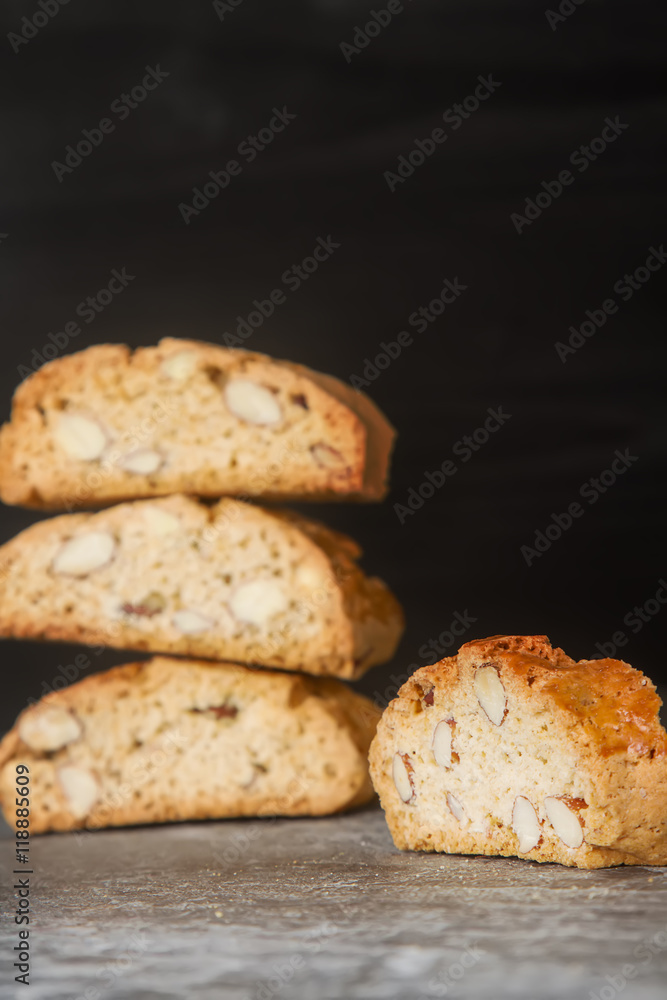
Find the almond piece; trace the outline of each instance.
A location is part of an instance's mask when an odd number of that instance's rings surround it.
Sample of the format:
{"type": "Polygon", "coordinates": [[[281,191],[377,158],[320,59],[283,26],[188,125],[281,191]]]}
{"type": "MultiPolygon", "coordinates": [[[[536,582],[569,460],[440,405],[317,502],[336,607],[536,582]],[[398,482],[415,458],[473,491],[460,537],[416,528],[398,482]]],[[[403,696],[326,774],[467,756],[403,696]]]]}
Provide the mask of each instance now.
{"type": "Polygon", "coordinates": [[[21,740],[32,750],[36,752],[50,752],[60,749],[76,740],[81,736],[82,728],[78,721],[72,713],[58,706],[43,705],[27,712],[21,719],[18,726],[18,734],[21,740]]]}
{"type": "Polygon", "coordinates": [[[328,468],[339,466],[345,463],[344,456],[337,450],[323,442],[311,446],[310,450],[317,464],[323,467],[328,468]]]}
{"type": "Polygon", "coordinates": [[[198,612],[187,609],[183,609],[175,613],[172,618],[172,624],[180,631],[186,634],[194,634],[209,630],[214,627],[214,622],[198,612]]]}
{"type": "Polygon", "coordinates": [[[277,426],[282,420],[282,410],[273,393],[268,389],[248,379],[242,378],[233,378],[227,382],[223,394],[226,405],[232,414],[250,424],[268,426],[277,426]]]}
{"type": "Polygon", "coordinates": [[[459,801],[452,793],[448,792],[446,796],[447,804],[451,812],[457,821],[461,823],[465,816],[464,809],[459,801]]]}
{"type": "Polygon", "coordinates": [[[414,799],[413,772],[413,768],[408,754],[396,753],[394,756],[392,766],[392,775],[395,786],[400,797],[404,803],[409,803],[414,799]]]}
{"type": "Polygon", "coordinates": [[[518,853],[527,853],[537,846],[542,838],[541,827],[536,811],[529,799],[523,796],[516,796],[512,816],[512,826],[519,840],[518,853]]]}
{"type": "Polygon", "coordinates": [[[259,579],[243,584],[236,589],[229,601],[229,607],[237,620],[251,624],[260,625],[276,615],[286,610],[289,602],[282,585],[276,580],[259,579]]]}
{"type": "Polygon", "coordinates": [[[60,768],[58,772],[59,781],[68,803],[71,812],[75,818],[80,819],[87,815],[99,797],[99,785],[91,771],[86,768],[74,765],[67,765],[60,768]]]}
{"type": "Polygon", "coordinates": [[[161,365],[161,372],[166,376],[176,381],[185,381],[191,377],[197,369],[198,354],[195,350],[189,349],[185,349],[177,352],[164,359],[161,365]]]}
{"type": "Polygon", "coordinates": [[[56,573],[78,577],[83,577],[109,563],[114,555],[115,540],[108,532],[90,532],[75,536],[65,543],[60,549],[53,560],[52,569],[56,573]]]}
{"type": "Polygon", "coordinates": [[[313,565],[303,564],[298,567],[295,576],[296,585],[308,591],[314,591],[325,584],[325,579],[321,571],[313,565]]]}
{"type": "Polygon", "coordinates": [[[99,423],[95,420],[77,413],[61,412],[55,418],[53,436],[54,440],[66,453],[69,457],[90,462],[100,457],[108,443],[106,434],[99,423]]]}
{"type": "Polygon", "coordinates": [[[150,504],[142,507],[145,523],[151,535],[162,536],[173,534],[180,531],[182,527],[181,521],[171,513],[167,512],[156,506],[150,504]]]}
{"type": "Polygon", "coordinates": [[[544,803],[548,818],[556,834],[566,846],[575,849],[581,846],[584,840],[582,824],[579,817],[567,804],[562,798],[549,796],[545,798],[544,803]]]}
{"type": "Polygon", "coordinates": [[[118,465],[123,469],[128,472],[145,475],[149,475],[157,471],[163,463],[163,458],[159,453],[151,449],[146,448],[139,449],[124,456],[119,460],[118,465]]]}
{"type": "Polygon", "coordinates": [[[477,669],[474,679],[474,689],[480,705],[490,721],[495,725],[500,726],[504,720],[506,712],[506,696],[504,688],[499,676],[497,668],[491,665],[483,665],[477,669]]]}
{"type": "Polygon", "coordinates": [[[447,768],[451,767],[452,763],[452,754],[453,720],[442,720],[435,728],[432,741],[432,747],[434,756],[437,763],[441,766],[447,768]]]}

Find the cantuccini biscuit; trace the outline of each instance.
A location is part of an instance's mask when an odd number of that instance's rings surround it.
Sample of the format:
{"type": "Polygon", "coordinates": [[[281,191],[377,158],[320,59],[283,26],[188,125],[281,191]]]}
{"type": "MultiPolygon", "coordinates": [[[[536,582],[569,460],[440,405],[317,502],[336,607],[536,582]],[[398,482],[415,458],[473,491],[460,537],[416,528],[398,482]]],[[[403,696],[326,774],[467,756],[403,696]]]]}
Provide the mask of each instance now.
{"type": "Polygon", "coordinates": [[[362,804],[373,796],[367,765],[368,746],[380,713],[373,704],[337,681],[254,669],[227,663],[218,664],[158,657],[146,662],[117,667],[50,694],[23,712],[0,744],[0,802],[9,824],[24,815],[16,805],[18,773],[30,776],[30,833],[210,818],[278,815],[291,816],[335,813],[362,804]]]}
{"type": "Polygon", "coordinates": [[[394,429],[368,397],[336,379],[301,366],[247,351],[168,337],[155,346],[132,351],[124,345],[97,345],[46,364],[19,386],[14,397],[11,418],[0,433],[0,497],[5,503],[45,509],[76,509],[102,506],[123,500],[184,493],[213,498],[232,494],[269,499],[295,498],[377,500],[385,496],[394,429]]]}
{"type": "Polygon", "coordinates": [[[401,607],[381,579],[366,577],[356,563],[361,550],[350,538],[293,513],[268,509],[226,498],[211,506],[181,496],[120,504],[95,513],[66,514],[33,524],[0,549],[0,636],[54,640],[218,659],[352,678],[392,656],[403,627],[401,607]]]}
{"type": "Polygon", "coordinates": [[[627,664],[613,659],[574,661],[542,636],[497,636],[464,644],[457,655],[416,671],[385,710],[370,752],[371,774],[396,845],[404,849],[518,857],[585,868],[627,864],[667,865],[667,735],[658,718],[660,701],[650,680],[627,664]]]}

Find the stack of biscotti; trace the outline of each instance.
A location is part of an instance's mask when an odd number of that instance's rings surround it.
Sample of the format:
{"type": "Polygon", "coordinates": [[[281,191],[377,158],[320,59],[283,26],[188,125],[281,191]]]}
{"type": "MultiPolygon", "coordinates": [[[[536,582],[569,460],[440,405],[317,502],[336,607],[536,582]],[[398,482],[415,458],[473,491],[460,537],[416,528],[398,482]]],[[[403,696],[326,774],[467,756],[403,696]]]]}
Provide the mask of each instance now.
{"type": "Polygon", "coordinates": [[[7,503],[67,513],[35,523],[0,549],[0,636],[63,641],[170,655],[117,667],[50,694],[24,711],[0,745],[0,797],[7,820],[13,822],[17,764],[28,765],[32,777],[32,832],[188,819],[256,815],[316,815],[348,809],[372,797],[366,754],[380,714],[372,703],[342,684],[392,656],[404,625],[400,606],[381,579],[367,577],[357,564],[361,549],[349,538],[288,510],[261,506],[248,500],[379,500],[384,496],[394,431],[370,400],[331,377],[261,355],[168,338],[155,347],[131,351],[123,345],[100,345],[49,363],[25,381],[16,392],[10,421],[0,431],[0,497],[7,503]]]}

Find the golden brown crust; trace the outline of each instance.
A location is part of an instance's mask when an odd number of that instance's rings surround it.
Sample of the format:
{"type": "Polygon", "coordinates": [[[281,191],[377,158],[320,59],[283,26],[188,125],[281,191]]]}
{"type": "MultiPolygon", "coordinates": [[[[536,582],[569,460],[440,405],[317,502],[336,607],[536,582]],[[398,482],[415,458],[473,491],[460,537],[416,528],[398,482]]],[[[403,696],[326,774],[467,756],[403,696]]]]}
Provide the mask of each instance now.
{"type": "Polygon", "coordinates": [[[88,678],[50,695],[23,712],[0,744],[0,799],[7,821],[13,823],[17,763],[29,766],[31,790],[31,833],[205,818],[263,815],[321,815],[349,809],[368,801],[373,795],[366,764],[367,750],[380,713],[370,701],[335,681],[253,669],[227,663],[214,664],[157,657],[144,663],[128,664],[88,678]]]}
{"type": "Polygon", "coordinates": [[[627,664],[617,660],[574,661],[561,650],[552,648],[546,636],[496,636],[464,644],[457,655],[416,671],[384,713],[370,753],[371,772],[397,846],[411,849],[518,856],[587,868],[621,864],[667,864],[667,736],[658,719],[660,701],[650,680],[627,664]],[[535,811],[542,836],[529,851],[520,851],[512,813],[517,799],[527,799],[535,811]],[[546,804],[556,798],[578,817],[584,834],[579,847],[564,843],[549,817],[546,804]],[[415,788],[414,799],[406,803],[398,794],[392,771],[395,754],[406,754],[415,788]],[[455,727],[449,768],[434,757],[435,725],[444,720],[455,727]],[[497,709],[484,710],[477,685],[479,676],[496,675],[501,685],[497,709]],[[451,794],[460,805],[459,818],[440,805],[451,794]]]}
{"type": "Polygon", "coordinates": [[[209,497],[244,494],[269,499],[336,499],[377,500],[384,497],[394,430],[368,398],[328,376],[260,354],[193,341],[165,338],[155,347],[131,350],[124,345],[100,344],[48,363],[26,379],[14,393],[11,421],[0,430],[0,496],[7,503],[50,510],[96,507],[117,501],[183,492],[209,497]],[[247,379],[273,395],[281,415],[277,425],[257,425],[242,419],[230,409],[224,393],[230,379],[247,379]],[[103,430],[105,439],[102,452],[86,459],[69,455],[55,433],[62,413],[84,417],[103,430]],[[147,449],[156,457],[157,469],[140,473],[124,468],[128,457],[147,449]],[[192,372],[176,379],[166,365],[183,353],[194,357],[192,372]]]}
{"type": "MultiPolygon", "coordinates": [[[[663,756],[667,753],[667,734],[659,722],[660,699],[653,683],[640,672],[623,661],[608,659],[574,661],[560,649],[551,647],[547,636],[497,636],[489,639],[467,643],[459,650],[459,656],[470,661],[502,659],[504,676],[512,677],[523,696],[530,697],[541,706],[552,703],[569,716],[571,725],[584,733],[586,739],[603,756],[622,751],[638,756],[651,753],[663,756]]],[[[426,666],[426,672],[436,669],[426,666]]]]}

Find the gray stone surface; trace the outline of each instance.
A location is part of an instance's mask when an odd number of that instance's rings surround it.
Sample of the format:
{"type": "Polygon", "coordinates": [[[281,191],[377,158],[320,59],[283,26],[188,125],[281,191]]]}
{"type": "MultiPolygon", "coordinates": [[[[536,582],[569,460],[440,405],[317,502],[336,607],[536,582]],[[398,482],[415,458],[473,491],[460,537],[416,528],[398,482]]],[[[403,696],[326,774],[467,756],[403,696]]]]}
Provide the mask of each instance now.
{"type": "Polygon", "coordinates": [[[6,827],[0,845],[3,873],[2,997],[57,1000],[85,996],[87,1000],[212,998],[408,1000],[441,996],[485,1000],[590,999],[591,992],[602,1000],[663,1000],[667,992],[667,869],[625,868],[586,872],[513,860],[399,853],[393,848],[381,811],[372,808],[354,815],[322,820],[276,820],[192,824],[36,838],[33,843],[31,950],[31,987],[14,986],[10,954],[14,943],[12,874],[14,847],[6,827]],[[623,987],[623,965],[634,974],[623,987]]]}

